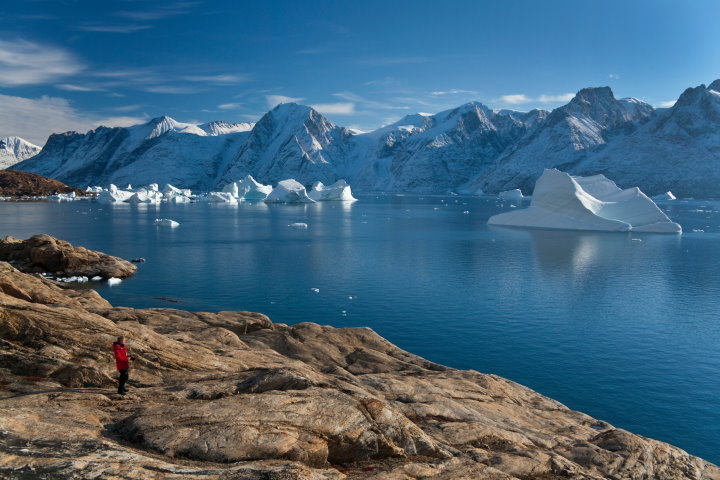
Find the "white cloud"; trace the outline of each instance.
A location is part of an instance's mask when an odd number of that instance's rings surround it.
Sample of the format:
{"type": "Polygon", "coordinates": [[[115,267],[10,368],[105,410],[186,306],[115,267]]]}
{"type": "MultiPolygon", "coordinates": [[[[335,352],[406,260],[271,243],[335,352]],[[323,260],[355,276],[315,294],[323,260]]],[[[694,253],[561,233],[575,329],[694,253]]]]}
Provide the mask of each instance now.
{"type": "Polygon", "coordinates": [[[500,101],[505,102],[503,103],[514,104],[512,105],[518,104],[529,103],[533,101],[532,99],[523,94],[512,94],[510,95],[505,95],[500,97],[500,101]]]}
{"type": "Polygon", "coordinates": [[[607,76],[611,79],[619,79],[620,77],[620,75],[618,74],[612,73],[607,76]]]}
{"type": "Polygon", "coordinates": [[[333,93],[332,96],[348,101],[362,104],[364,107],[373,109],[396,110],[406,110],[410,108],[406,106],[400,106],[369,100],[361,96],[349,91],[342,91],[344,92],[333,93]]]}
{"type": "Polygon", "coordinates": [[[198,3],[186,1],[184,2],[176,2],[165,5],[161,5],[155,8],[146,10],[122,11],[117,12],[117,15],[136,20],[156,20],[172,16],[181,15],[190,13],[190,8],[198,3]]]}
{"type": "Polygon", "coordinates": [[[304,100],[304,98],[297,98],[280,95],[266,95],[265,97],[267,102],[268,108],[272,109],[276,106],[282,103],[291,103],[298,102],[304,100]]]}
{"type": "Polygon", "coordinates": [[[227,103],[225,104],[221,104],[216,107],[222,110],[230,110],[242,108],[243,105],[240,103],[227,103]]]}
{"type": "Polygon", "coordinates": [[[142,117],[118,116],[109,116],[105,117],[81,112],[72,107],[66,99],[46,96],[35,99],[4,95],[0,95],[0,137],[9,136],[18,136],[38,145],[44,145],[49,135],[53,133],[60,133],[71,130],[84,132],[102,125],[110,127],[115,126],[128,126],[144,122],[146,119],[142,117]]]}
{"type": "Polygon", "coordinates": [[[543,94],[538,97],[530,97],[524,94],[514,94],[501,96],[497,101],[508,104],[515,105],[537,102],[538,103],[558,103],[570,101],[575,95],[572,93],[564,93],[566,94],[552,95],[543,94]]]}
{"type": "Polygon", "coordinates": [[[113,111],[123,112],[127,112],[137,110],[143,107],[141,106],[143,105],[124,105],[126,106],[121,106],[112,108],[113,111]]]}
{"type": "Polygon", "coordinates": [[[116,33],[133,33],[142,30],[153,28],[148,25],[139,25],[135,24],[117,25],[89,24],[85,24],[74,27],[75,30],[93,32],[116,33]]]}
{"type": "Polygon", "coordinates": [[[573,93],[564,93],[566,94],[552,95],[541,95],[536,99],[541,103],[551,103],[568,102],[574,98],[575,94],[573,93]]]}
{"type": "Polygon", "coordinates": [[[671,101],[666,101],[660,102],[659,107],[664,108],[668,108],[674,106],[676,102],[676,100],[669,100],[671,101]]]}
{"type": "Polygon", "coordinates": [[[480,93],[473,90],[453,89],[443,91],[434,91],[430,94],[434,96],[455,95],[477,95],[480,93]]]}
{"type": "Polygon", "coordinates": [[[248,80],[248,76],[239,74],[221,74],[217,75],[194,75],[186,76],[182,77],[182,79],[193,82],[197,82],[221,84],[232,84],[237,83],[244,82],[248,80]]]}
{"type": "Polygon", "coordinates": [[[54,86],[61,90],[69,91],[82,92],[90,92],[101,91],[101,89],[96,87],[86,86],[71,84],[59,84],[54,86]]]}
{"type": "Polygon", "coordinates": [[[333,103],[317,104],[311,105],[314,109],[323,114],[349,115],[355,113],[355,104],[351,102],[341,102],[337,103],[333,103]]]}
{"type": "Polygon", "coordinates": [[[143,87],[144,91],[152,93],[167,94],[189,94],[198,93],[202,91],[202,89],[191,87],[186,87],[170,85],[157,85],[153,86],[143,87]]]}
{"type": "Polygon", "coordinates": [[[52,46],[39,44],[23,40],[12,41],[0,40],[0,86],[10,87],[23,85],[42,84],[52,82],[60,78],[76,74],[84,68],[83,64],[71,53],[63,49],[52,46]]]}

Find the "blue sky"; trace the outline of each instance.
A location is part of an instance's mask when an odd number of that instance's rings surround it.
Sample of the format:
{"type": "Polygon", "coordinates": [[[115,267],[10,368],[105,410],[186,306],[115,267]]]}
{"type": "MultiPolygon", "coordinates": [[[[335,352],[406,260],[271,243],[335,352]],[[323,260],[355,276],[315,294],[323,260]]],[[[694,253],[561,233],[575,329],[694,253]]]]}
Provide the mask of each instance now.
{"type": "Polygon", "coordinates": [[[437,112],[476,99],[494,108],[551,109],[567,102],[573,93],[584,87],[610,85],[617,97],[634,96],[656,106],[668,105],[686,88],[720,78],[720,1],[519,1],[273,1],[112,1],[35,0],[2,3],[3,27],[0,31],[0,136],[18,135],[42,145],[49,133],[70,130],[84,131],[99,125],[132,125],[163,114],[185,122],[224,120],[232,122],[255,121],[278,101],[294,101],[313,106],[336,123],[369,131],[413,112],[437,112]]]}

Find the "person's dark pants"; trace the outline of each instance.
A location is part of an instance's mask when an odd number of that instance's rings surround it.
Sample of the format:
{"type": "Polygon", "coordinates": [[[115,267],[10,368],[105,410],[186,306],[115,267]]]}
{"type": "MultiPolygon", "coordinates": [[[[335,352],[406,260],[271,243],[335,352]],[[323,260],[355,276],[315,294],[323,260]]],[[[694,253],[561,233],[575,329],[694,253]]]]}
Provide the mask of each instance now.
{"type": "Polygon", "coordinates": [[[118,393],[122,393],[121,394],[126,392],[125,385],[129,377],[128,369],[122,369],[118,371],[120,372],[119,380],[118,393]]]}

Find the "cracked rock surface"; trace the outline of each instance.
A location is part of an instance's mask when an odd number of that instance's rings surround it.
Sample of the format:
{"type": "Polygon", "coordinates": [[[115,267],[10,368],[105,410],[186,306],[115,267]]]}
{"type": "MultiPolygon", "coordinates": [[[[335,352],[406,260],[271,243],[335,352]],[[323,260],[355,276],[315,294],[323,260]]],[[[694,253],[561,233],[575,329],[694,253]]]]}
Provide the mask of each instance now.
{"type": "Polygon", "coordinates": [[[720,468],[670,445],[633,434],[568,408],[523,386],[494,375],[446,368],[401,350],[367,328],[338,329],[306,322],[291,326],[273,323],[263,314],[247,312],[194,313],[172,309],[133,309],[112,306],[92,290],[72,290],[0,262],[0,477],[12,479],[182,479],[500,479],[720,479],[720,468]],[[132,361],[128,395],[117,395],[111,343],[120,334],[125,334],[132,361]]]}

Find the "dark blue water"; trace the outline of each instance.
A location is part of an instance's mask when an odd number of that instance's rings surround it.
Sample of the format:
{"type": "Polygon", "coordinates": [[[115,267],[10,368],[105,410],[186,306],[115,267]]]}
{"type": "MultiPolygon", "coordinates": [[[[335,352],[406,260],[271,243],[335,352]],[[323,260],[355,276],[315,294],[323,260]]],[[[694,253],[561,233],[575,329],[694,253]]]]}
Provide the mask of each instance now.
{"type": "Polygon", "coordinates": [[[24,238],[42,232],[125,258],[146,257],[136,276],[115,287],[100,286],[99,291],[115,305],[139,307],[174,307],[195,310],[252,310],[266,313],[276,322],[310,321],[337,326],[369,326],[397,345],[439,363],[497,374],[522,383],[571,407],[637,433],[671,443],[720,464],[720,274],[720,202],[670,202],[664,206],[672,218],[682,224],[686,233],[680,236],[511,230],[486,226],[488,216],[508,208],[492,200],[462,197],[369,196],[352,205],[329,203],[305,206],[227,205],[199,204],[140,207],[89,203],[0,203],[0,233],[24,238]],[[177,229],[154,227],[154,218],[170,218],[182,223],[177,229]],[[292,222],[307,222],[307,231],[287,227],[292,222]],[[156,297],[179,299],[176,305],[156,297]]]}

